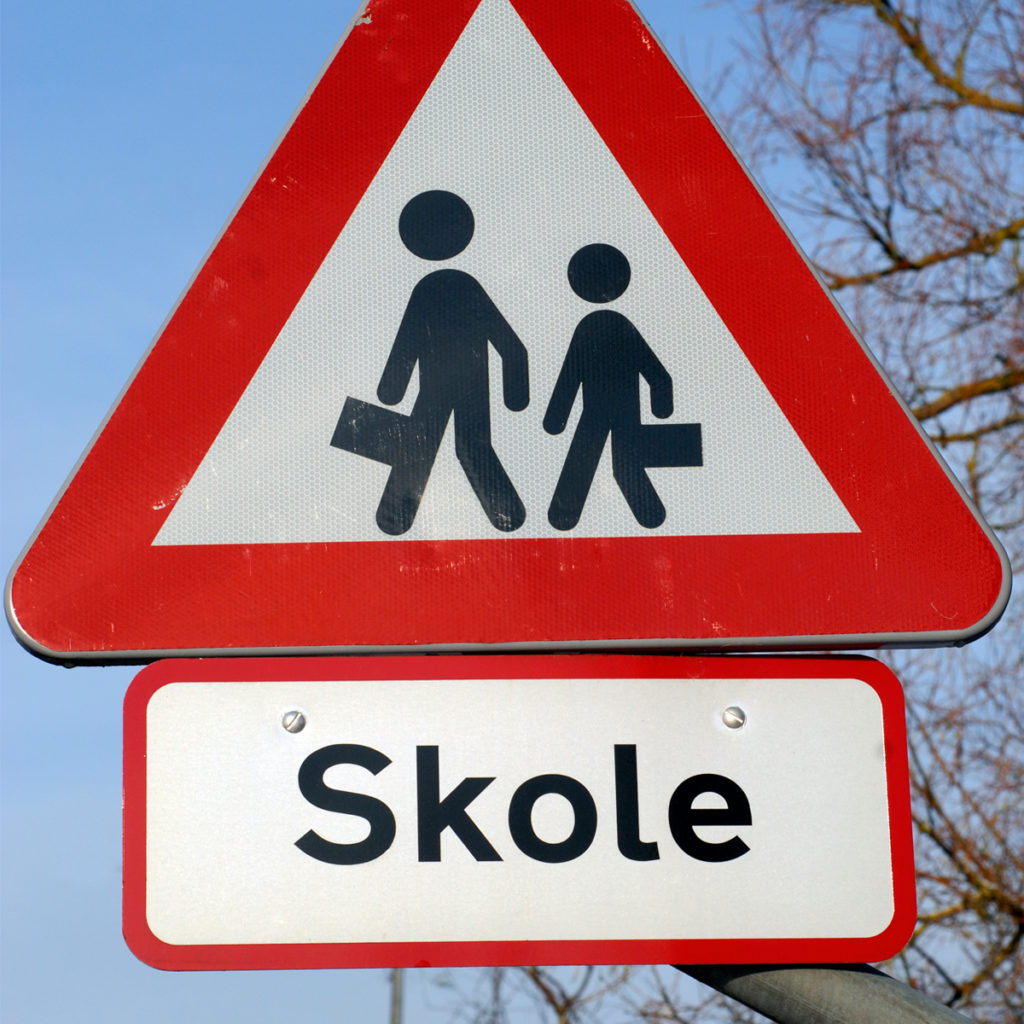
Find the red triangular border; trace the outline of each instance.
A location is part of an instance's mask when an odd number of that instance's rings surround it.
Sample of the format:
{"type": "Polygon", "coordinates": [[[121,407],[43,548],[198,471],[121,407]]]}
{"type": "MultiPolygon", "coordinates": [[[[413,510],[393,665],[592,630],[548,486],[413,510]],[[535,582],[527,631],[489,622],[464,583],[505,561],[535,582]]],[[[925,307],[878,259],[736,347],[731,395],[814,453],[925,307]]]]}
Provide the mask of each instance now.
{"type": "Polygon", "coordinates": [[[421,645],[443,648],[608,645],[818,647],[965,642],[994,624],[1009,594],[1005,555],[959,491],[678,73],[627,0],[510,0],[657,219],[861,530],[859,534],[694,537],[518,539],[512,534],[478,541],[153,547],[151,543],[478,4],[478,0],[375,0],[356,22],[198,274],[8,583],[7,614],[20,640],[41,655],[66,660],[149,659],[165,652],[387,650],[421,645]]]}

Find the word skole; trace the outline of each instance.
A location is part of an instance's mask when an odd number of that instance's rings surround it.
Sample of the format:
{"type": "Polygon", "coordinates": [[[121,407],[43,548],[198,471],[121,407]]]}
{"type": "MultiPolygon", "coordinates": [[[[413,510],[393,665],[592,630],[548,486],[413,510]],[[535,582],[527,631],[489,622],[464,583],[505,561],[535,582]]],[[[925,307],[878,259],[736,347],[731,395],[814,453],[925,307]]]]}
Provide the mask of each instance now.
{"type": "MultiPolygon", "coordinates": [[[[353,865],[374,861],[391,848],[397,831],[396,815],[384,800],[363,793],[334,788],[325,781],[325,772],[339,765],[354,765],[376,776],[393,763],[382,751],[361,744],[339,743],[320,748],[305,758],[298,772],[298,786],[305,800],[319,809],[363,818],[370,829],[364,839],[345,843],[328,840],[311,828],[294,844],[313,859],[332,864],[353,865]]],[[[507,832],[520,852],[540,863],[562,863],[581,857],[591,847],[600,826],[595,796],[581,780],[568,775],[551,773],[529,777],[514,790],[507,808],[507,832]],[[543,838],[535,827],[533,813],[540,799],[555,795],[568,805],[572,824],[568,835],[558,840],[543,838]]],[[[753,824],[747,793],[733,780],[720,774],[702,773],[684,778],[667,798],[667,827],[674,843],[687,856],[712,864],[734,860],[751,849],[735,830],[753,824]],[[717,806],[708,806],[709,794],[717,806]]],[[[500,861],[504,859],[471,816],[471,806],[496,779],[492,777],[466,777],[442,796],[440,781],[440,747],[422,744],[416,748],[417,859],[421,862],[441,861],[441,836],[449,830],[477,861],[500,861]]],[[[613,746],[615,827],[618,852],[629,861],[654,861],[662,857],[659,841],[641,838],[637,745],[617,744],[613,746]]]]}

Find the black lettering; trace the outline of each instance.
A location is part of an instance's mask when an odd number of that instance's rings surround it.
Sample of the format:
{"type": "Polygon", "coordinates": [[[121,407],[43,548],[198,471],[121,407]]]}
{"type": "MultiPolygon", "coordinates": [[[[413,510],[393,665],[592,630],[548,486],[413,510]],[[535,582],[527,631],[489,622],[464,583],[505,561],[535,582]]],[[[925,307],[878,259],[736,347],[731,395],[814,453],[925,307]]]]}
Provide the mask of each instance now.
{"type": "Polygon", "coordinates": [[[392,845],[396,829],[395,818],[386,804],[368,795],[333,789],[325,784],[323,776],[329,768],[342,764],[354,764],[376,775],[391,763],[389,758],[373,748],[355,744],[337,744],[322,748],[309,755],[300,766],[298,777],[299,788],[304,798],[316,807],[333,812],[353,815],[364,818],[370,824],[370,834],[357,843],[337,843],[326,840],[311,829],[294,844],[306,854],[325,863],[350,865],[369,862],[382,855],[392,845]]]}
{"type": "Polygon", "coordinates": [[[441,861],[441,832],[450,827],[477,861],[498,861],[502,859],[467,813],[466,808],[495,778],[464,778],[442,801],[440,795],[438,746],[418,746],[417,754],[418,859],[422,862],[441,861]]]}
{"type": "Polygon", "coordinates": [[[547,863],[561,863],[577,858],[588,849],[595,837],[597,825],[597,812],[591,793],[579,782],[569,776],[551,774],[534,777],[521,784],[513,795],[509,805],[508,820],[511,835],[517,847],[532,859],[547,863]],[[533,828],[532,813],[534,805],[540,797],[549,793],[563,796],[573,808],[574,824],[571,834],[561,842],[549,843],[539,838],[533,828]]]}
{"type": "Polygon", "coordinates": [[[733,860],[748,852],[749,848],[737,835],[718,843],[705,842],[695,834],[694,828],[700,826],[746,826],[752,823],[750,804],[744,792],[732,779],[716,774],[700,774],[687,779],[678,786],[670,798],[668,811],[669,825],[674,840],[685,853],[698,860],[715,863],[733,860]],[[726,808],[695,809],[693,803],[698,796],[708,792],[717,794],[726,800],[726,808]]]}
{"type": "Polygon", "coordinates": [[[615,745],[614,752],[616,799],[617,842],[620,853],[628,859],[636,861],[659,860],[658,846],[656,842],[646,842],[639,839],[638,779],[637,774],[637,753],[635,745],[615,745]]]}

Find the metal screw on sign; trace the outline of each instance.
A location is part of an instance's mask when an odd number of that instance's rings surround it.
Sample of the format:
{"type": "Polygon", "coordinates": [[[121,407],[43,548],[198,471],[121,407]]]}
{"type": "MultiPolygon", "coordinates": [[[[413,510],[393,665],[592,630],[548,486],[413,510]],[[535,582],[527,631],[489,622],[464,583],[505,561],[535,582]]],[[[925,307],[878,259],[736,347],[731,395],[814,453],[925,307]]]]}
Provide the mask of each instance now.
{"type": "Polygon", "coordinates": [[[723,711],[722,716],[723,723],[730,729],[738,729],[743,727],[746,721],[746,714],[744,710],[737,706],[730,706],[723,711]]]}
{"type": "Polygon", "coordinates": [[[297,710],[291,710],[282,715],[282,725],[284,729],[290,733],[297,733],[303,730],[306,724],[306,718],[303,713],[297,710]]]}

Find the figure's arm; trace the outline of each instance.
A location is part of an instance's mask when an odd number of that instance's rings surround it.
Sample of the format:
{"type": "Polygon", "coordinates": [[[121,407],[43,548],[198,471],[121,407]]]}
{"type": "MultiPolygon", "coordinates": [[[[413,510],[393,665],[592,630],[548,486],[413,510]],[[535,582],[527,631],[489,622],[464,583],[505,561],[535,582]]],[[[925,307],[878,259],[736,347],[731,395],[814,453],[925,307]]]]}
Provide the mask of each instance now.
{"type": "Polygon", "coordinates": [[[410,382],[413,370],[418,357],[417,346],[419,331],[419,317],[417,311],[417,289],[414,289],[404,314],[377,388],[377,395],[380,401],[387,405],[395,405],[401,401],[410,382]]]}
{"type": "Polygon", "coordinates": [[[654,416],[660,419],[665,419],[671,415],[674,408],[671,377],[640,333],[633,327],[637,344],[639,372],[647,382],[650,390],[651,409],[654,416]]]}
{"type": "Polygon", "coordinates": [[[481,301],[489,311],[488,339],[502,359],[503,393],[504,403],[509,410],[518,411],[525,409],[529,402],[528,356],[525,346],[497,308],[481,288],[481,301]]]}
{"type": "Polygon", "coordinates": [[[543,420],[543,427],[548,434],[559,434],[564,430],[582,382],[579,347],[575,333],[560,371],[543,420]]]}

